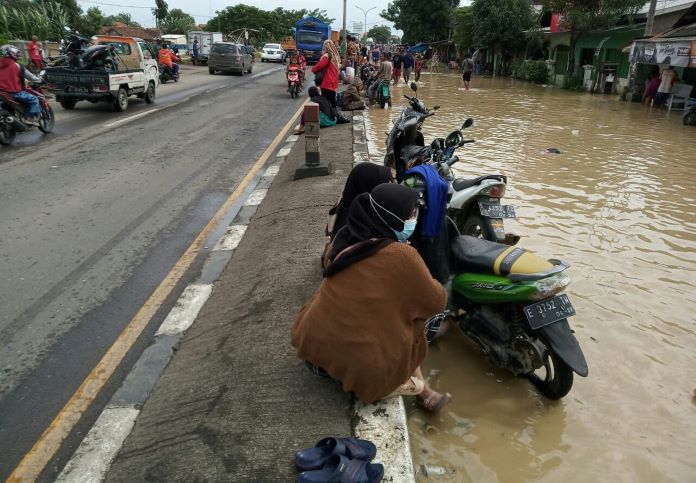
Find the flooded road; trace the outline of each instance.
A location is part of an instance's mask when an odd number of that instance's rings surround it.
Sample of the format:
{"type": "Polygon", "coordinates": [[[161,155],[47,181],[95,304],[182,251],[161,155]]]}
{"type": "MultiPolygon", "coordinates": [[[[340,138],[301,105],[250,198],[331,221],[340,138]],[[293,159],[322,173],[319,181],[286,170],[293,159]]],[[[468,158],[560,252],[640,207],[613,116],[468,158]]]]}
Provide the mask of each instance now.
{"type": "MultiPolygon", "coordinates": [[[[473,79],[471,92],[462,91],[459,76],[422,76],[418,95],[428,106],[441,105],[437,115],[426,120],[423,131],[427,142],[458,127],[470,115],[476,122],[464,135],[478,141],[459,150],[458,172],[463,178],[502,172],[510,177],[505,202],[516,206],[518,219],[507,223],[506,228],[523,236],[519,244],[548,258],[561,258],[571,263],[569,294],[578,314],[569,320],[589,362],[589,378],[576,376],[572,391],[559,403],[546,400],[527,382],[490,366],[479,349],[454,330],[432,346],[424,368],[436,388],[453,393],[454,401],[441,415],[431,417],[411,407],[409,419],[415,463],[445,466],[445,476],[419,476],[419,481],[474,482],[567,481],[696,482],[696,279],[696,127],[682,126],[679,112],[668,113],[617,100],[615,96],[585,95],[508,80],[473,79]],[[545,148],[558,148],[562,154],[544,154],[545,148]]],[[[406,103],[401,96],[408,91],[403,87],[394,89],[393,110],[371,109],[367,115],[371,154],[379,158],[384,148],[385,131],[406,103]]]]}

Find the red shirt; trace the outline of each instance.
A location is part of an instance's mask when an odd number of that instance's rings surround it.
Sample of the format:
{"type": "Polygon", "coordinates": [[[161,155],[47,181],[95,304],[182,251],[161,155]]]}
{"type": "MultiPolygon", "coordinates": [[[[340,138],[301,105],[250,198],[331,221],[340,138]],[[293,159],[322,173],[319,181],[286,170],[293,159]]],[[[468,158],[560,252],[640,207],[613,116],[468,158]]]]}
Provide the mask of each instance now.
{"type": "Polygon", "coordinates": [[[32,41],[28,44],[28,46],[29,56],[31,60],[41,60],[41,56],[39,52],[39,46],[38,42],[32,41]]]}
{"type": "Polygon", "coordinates": [[[16,63],[12,58],[4,57],[0,59],[0,91],[15,94],[23,90],[23,84],[20,80],[20,71],[16,63]]]}
{"type": "Polygon", "coordinates": [[[328,54],[324,54],[316,65],[311,69],[314,74],[324,69],[324,75],[320,87],[322,90],[327,89],[336,92],[339,84],[339,77],[338,70],[334,63],[330,61],[328,54]]]}

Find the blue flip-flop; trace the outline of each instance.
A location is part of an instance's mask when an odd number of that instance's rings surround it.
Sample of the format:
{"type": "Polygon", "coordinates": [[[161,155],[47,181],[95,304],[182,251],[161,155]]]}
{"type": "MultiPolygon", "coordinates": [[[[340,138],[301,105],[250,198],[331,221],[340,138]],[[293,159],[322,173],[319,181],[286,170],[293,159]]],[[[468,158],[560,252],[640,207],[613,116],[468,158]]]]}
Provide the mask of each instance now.
{"type": "Polygon", "coordinates": [[[335,454],[329,457],[324,466],[321,470],[307,471],[300,473],[297,480],[298,483],[378,483],[382,481],[384,474],[384,468],[382,464],[371,464],[367,461],[355,459],[351,460],[344,456],[335,454]]]}
{"type": "Polygon", "coordinates": [[[376,455],[377,450],[375,445],[369,441],[350,437],[348,438],[335,438],[331,437],[320,440],[314,447],[301,450],[296,453],[295,458],[295,464],[299,471],[305,471],[321,469],[332,455],[337,455],[346,456],[348,459],[357,460],[371,461],[376,455]]]}

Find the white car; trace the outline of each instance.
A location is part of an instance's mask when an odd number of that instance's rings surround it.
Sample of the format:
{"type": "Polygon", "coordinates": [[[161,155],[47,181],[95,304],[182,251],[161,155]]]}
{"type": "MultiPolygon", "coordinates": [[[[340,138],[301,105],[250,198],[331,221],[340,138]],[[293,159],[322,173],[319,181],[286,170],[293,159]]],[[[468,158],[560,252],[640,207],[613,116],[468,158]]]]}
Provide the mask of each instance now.
{"type": "Polygon", "coordinates": [[[261,58],[262,62],[278,61],[282,63],[285,62],[286,57],[286,53],[279,44],[265,44],[262,49],[261,58]]]}

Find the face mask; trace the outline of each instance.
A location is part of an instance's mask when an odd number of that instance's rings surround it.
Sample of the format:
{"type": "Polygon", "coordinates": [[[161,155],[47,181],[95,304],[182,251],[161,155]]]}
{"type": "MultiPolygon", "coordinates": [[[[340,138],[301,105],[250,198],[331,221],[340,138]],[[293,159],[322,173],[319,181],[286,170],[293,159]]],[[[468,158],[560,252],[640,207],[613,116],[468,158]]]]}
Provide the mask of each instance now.
{"type": "Polygon", "coordinates": [[[412,219],[404,221],[404,228],[402,231],[398,231],[394,230],[395,235],[400,242],[404,242],[413,235],[417,224],[417,218],[412,219]]]}

